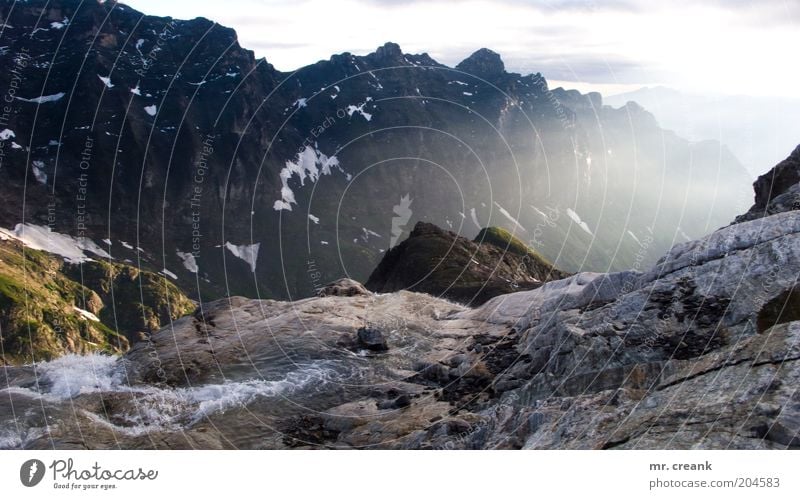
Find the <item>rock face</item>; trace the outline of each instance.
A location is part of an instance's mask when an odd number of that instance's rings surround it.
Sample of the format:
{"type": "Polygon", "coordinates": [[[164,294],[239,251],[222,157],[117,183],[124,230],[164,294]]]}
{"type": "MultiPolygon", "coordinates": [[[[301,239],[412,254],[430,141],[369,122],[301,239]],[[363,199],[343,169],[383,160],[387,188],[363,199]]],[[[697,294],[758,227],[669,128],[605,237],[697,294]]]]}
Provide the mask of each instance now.
{"type": "Polygon", "coordinates": [[[370,290],[383,293],[404,290],[418,291],[470,305],[479,305],[496,296],[520,290],[535,288],[550,280],[564,278],[567,274],[557,269],[505,230],[496,228],[485,229],[472,241],[428,223],[418,222],[406,240],[389,251],[367,281],[366,286],[370,290]]]}
{"type": "Polygon", "coordinates": [[[646,272],[581,273],[525,291],[497,296],[474,310],[420,292],[338,293],[291,302],[232,298],[205,304],[193,315],[173,322],[121,358],[79,362],[96,383],[77,391],[63,384],[64,368],[75,378],[83,373],[72,358],[38,365],[38,379],[29,367],[6,369],[10,388],[3,390],[17,412],[1,415],[27,431],[4,439],[15,447],[166,448],[619,449],[800,449],[800,404],[796,389],[800,381],[800,317],[797,278],[800,273],[800,210],[790,210],[727,226],[704,238],[677,245],[646,272]],[[42,406],[52,419],[41,421],[42,406]]]}
{"type": "Polygon", "coordinates": [[[800,167],[800,144],[796,149],[783,161],[774,168],[757,179],[753,184],[755,192],[755,203],[746,214],[737,217],[736,222],[746,221],[786,211],[800,209],[800,167]]]}
{"type": "Polygon", "coordinates": [[[192,298],[213,299],[231,295],[288,299],[315,296],[317,286],[347,275],[364,282],[388,249],[406,237],[417,221],[430,222],[472,239],[485,226],[505,226],[563,270],[626,269],[640,261],[648,267],[672,245],[677,230],[695,238],[729,222],[740,210],[730,194],[739,187],[748,195],[750,178],[723,146],[692,143],[660,128],[650,113],[635,104],[618,109],[603,105],[602,96],[550,88],[543,75],[507,72],[499,55],[483,48],[454,68],[436,62],[427,54],[407,54],[390,42],[365,55],[342,53],[290,73],[281,71],[238,44],[236,32],[204,18],[182,20],[145,15],[117,2],[66,0],[0,2],[2,24],[0,91],[13,99],[13,109],[0,128],[3,181],[0,185],[0,227],[9,229],[22,222],[53,226],[55,232],[113,242],[112,257],[121,262],[128,259],[155,273],[167,268],[192,298]],[[650,231],[653,238],[642,255],[639,243],[650,231]]]}

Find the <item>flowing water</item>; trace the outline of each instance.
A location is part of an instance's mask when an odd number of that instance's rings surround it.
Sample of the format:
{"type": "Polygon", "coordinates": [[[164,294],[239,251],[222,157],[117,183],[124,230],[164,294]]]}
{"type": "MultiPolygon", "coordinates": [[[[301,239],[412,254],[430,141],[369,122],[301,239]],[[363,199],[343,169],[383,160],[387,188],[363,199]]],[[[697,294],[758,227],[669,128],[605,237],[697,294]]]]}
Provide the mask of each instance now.
{"type": "Polygon", "coordinates": [[[34,446],[60,446],[68,436],[79,440],[96,440],[99,434],[109,433],[110,446],[126,444],[126,440],[144,437],[150,441],[166,434],[210,430],[220,433],[228,447],[259,447],[258,439],[280,433],[274,422],[299,412],[315,411],[348,398],[347,393],[359,384],[362,374],[349,363],[332,360],[287,363],[280,368],[271,370],[241,367],[235,370],[239,378],[185,387],[171,387],[129,383],[124,361],[117,357],[97,354],[70,355],[31,366],[5,368],[4,388],[0,390],[0,449],[34,446]]]}

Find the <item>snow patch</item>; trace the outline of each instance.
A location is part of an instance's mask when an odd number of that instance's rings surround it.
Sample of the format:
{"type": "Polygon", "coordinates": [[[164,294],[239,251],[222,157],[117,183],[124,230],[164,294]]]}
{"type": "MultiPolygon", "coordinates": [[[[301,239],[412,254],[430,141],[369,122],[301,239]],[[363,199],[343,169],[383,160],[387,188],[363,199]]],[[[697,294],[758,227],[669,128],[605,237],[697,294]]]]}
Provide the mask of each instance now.
{"type": "Polygon", "coordinates": [[[144,107],[145,112],[149,115],[151,116],[155,116],[157,112],[157,106],[155,105],[152,105],[144,107]]]}
{"type": "Polygon", "coordinates": [[[16,99],[24,102],[35,103],[39,104],[51,102],[55,102],[59,100],[65,96],[65,92],[60,92],[55,94],[33,98],[29,99],[20,97],[15,97],[16,99]]]}
{"type": "Polygon", "coordinates": [[[392,219],[390,247],[394,247],[397,243],[413,213],[410,207],[413,201],[409,193],[406,193],[400,200],[398,204],[393,206],[393,212],[395,216],[392,219]]]}
{"type": "Polygon", "coordinates": [[[543,218],[546,220],[548,220],[549,219],[548,215],[535,206],[533,205],[528,205],[543,218]]]}
{"type": "Polygon", "coordinates": [[[190,272],[197,273],[199,269],[197,263],[195,256],[191,253],[185,253],[180,251],[176,251],[176,254],[182,261],[184,268],[190,272]]]}
{"type": "Polygon", "coordinates": [[[75,306],[73,306],[74,311],[76,311],[82,318],[93,321],[98,322],[100,322],[99,318],[94,314],[88,311],[75,306]]]}
{"type": "Polygon", "coordinates": [[[178,276],[167,269],[165,268],[163,268],[160,272],[165,275],[172,278],[172,279],[177,280],[178,278],[178,276]]]}
{"type": "Polygon", "coordinates": [[[46,165],[40,160],[36,160],[32,162],[32,168],[34,175],[35,179],[41,184],[47,184],[48,177],[44,170],[46,165]]]}
{"type": "Polygon", "coordinates": [[[111,81],[110,77],[105,77],[98,75],[97,75],[100,80],[104,83],[106,87],[110,89],[114,87],[113,83],[111,81]]]}
{"type": "Polygon", "coordinates": [[[470,213],[471,219],[472,221],[478,229],[482,228],[477,217],[476,209],[474,208],[475,207],[471,208],[470,213]]]}
{"type": "Polygon", "coordinates": [[[369,102],[373,99],[371,97],[367,97],[365,101],[358,105],[349,105],[346,109],[348,116],[352,117],[354,113],[358,113],[362,115],[366,121],[371,121],[372,114],[364,111],[364,108],[368,102],[369,102]]]}
{"type": "Polygon", "coordinates": [[[255,272],[261,242],[248,245],[235,245],[226,241],[225,246],[233,255],[249,264],[252,272],[255,272]]]}
{"type": "Polygon", "coordinates": [[[309,213],[308,216],[309,220],[310,220],[316,224],[319,224],[320,219],[312,214],[309,213]]]}
{"type": "Polygon", "coordinates": [[[574,211],[570,208],[566,209],[567,214],[570,218],[575,223],[583,230],[589,235],[594,236],[594,235],[585,222],[583,222],[579,215],[574,211]]]}
{"type": "Polygon", "coordinates": [[[364,242],[368,242],[370,237],[373,236],[378,238],[382,238],[382,236],[376,232],[373,231],[365,227],[362,227],[362,234],[361,238],[364,242]]]}
{"type": "Polygon", "coordinates": [[[16,137],[15,133],[11,130],[9,129],[5,129],[1,131],[0,132],[0,140],[7,140],[11,138],[15,138],[16,137]]]}
{"type": "Polygon", "coordinates": [[[87,251],[104,258],[112,258],[109,254],[88,238],[75,238],[71,236],[54,232],[50,228],[26,223],[27,224],[17,224],[14,231],[2,230],[5,234],[21,242],[26,246],[34,249],[49,252],[60,256],[70,263],[76,264],[91,260],[86,254],[87,251]]]}
{"type": "Polygon", "coordinates": [[[495,202],[494,203],[497,207],[502,215],[503,215],[510,221],[522,230],[527,232],[525,228],[503,207],[499,204],[499,203],[495,202]]]}
{"type": "Polygon", "coordinates": [[[280,171],[280,176],[282,184],[281,193],[281,199],[275,201],[273,207],[276,211],[284,210],[292,211],[292,204],[297,204],[292,190],[289,186],[289,179],[295,176],[299,179],[301,186],[303,186],[307,178],[312,182],[316,182],[320,175],[331,175],[331,167],[336,167],[341,171],[338,160],[335,156],[329,157],[309,146],[302,149],[297,155],[293,161],[287,161],[284,168],[280,171]]]}
{"type": "Polygon", "coordinates": [[[51,22],[50,25],[52,29],[60,30],[69,25],[70,22],[69,18],[66,17],[65,16],[61,22],[55,21],[57,22],[51,22]]]}

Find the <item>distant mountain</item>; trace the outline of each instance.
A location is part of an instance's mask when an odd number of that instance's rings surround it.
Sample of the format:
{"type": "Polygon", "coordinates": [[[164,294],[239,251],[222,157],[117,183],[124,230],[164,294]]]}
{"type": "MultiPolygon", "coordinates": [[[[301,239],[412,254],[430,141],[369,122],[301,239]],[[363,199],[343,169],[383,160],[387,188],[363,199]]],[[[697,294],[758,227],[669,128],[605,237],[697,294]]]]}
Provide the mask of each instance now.
{"type": "Polygon", "coordinates": [[[364,281],[390,247],[403,240],[418,220],[433,223],[471,239],[485,226],[502,226],[564,271],[641,268],[679,241],[701,236],[726,223],[752,203],[748,176],[733,156],[716,142],[693,143],[659,127],[653,115],[634,103],[617,110],[603,104],[601,96],[549,88],[541,74],[522,75],[507,72],[499,55],[483,48],[452,69],[424,54],[410,55],[391,42],[364,56],[345,53],[286,74],[239,46],[235,31],[201,18],[186,21],[148,16],[116,2],[36,1],[0,5],[4,26],[0,35],[0,91],[10,102],[0,119],[0,196],[0,226],[10,230],[20,222],[85,241],[88,254],[160,273],[194,297],[209,298],[230,295],[288,298],[311,296],[320,285],[346,275],[364,281]]]}
{"type": "Polygon", "coordinates": [[[763,173],[766,165],[772,165],[783,159],[786,150],[792,150],[800,136],[800,122],[795,118],[800,112],[800,98],[737,96],[714,96],[687,93],[661,86],[643,88],[630,92],[606,97],[605,102],[613,106],[622,106],[632,100],[652,112],[662,127],[674,131],[681,136],[694,141],[714,139],[729,147],[737,159],[741,160],[753,177],[763,173]]]}

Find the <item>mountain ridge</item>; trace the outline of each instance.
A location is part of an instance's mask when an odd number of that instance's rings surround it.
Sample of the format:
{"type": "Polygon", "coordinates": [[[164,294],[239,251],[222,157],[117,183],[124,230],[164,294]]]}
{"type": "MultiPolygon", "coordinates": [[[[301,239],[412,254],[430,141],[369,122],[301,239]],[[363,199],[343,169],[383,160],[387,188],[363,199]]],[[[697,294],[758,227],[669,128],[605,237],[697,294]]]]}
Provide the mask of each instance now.
{"type": "MultiPolygon", "coordinates": [[[[3,63],[24,73],[13,112],[1,128],[6,182],[0,189],[9,202],[0,206],[0,226],[10,229],[20,223],[51,226],[58,233],[112,241],[112,258],[128,259],[155,273],[166,269],[189,295],[197,299],[236,295],[289,298],[315,295],[312,265],[327,281],[348,275],[365,280],[389,246],[396,228],[404,238],[417,221],[430,222],[472,239],[482,227],[497,226],[516,231],[526,243],[567,271],[619,269],[635,265],[644,233],[651,227],[656,237],[644,257],[650,263],[682,233],[696,236],[726,223],[739,211],[729,193],[748,182],[738,180],[736,159],[712,147],[695,145],[662,131],[647,110],[632,108],[616,110],[602,104],[602,96],[549,88],[542,74],[519,75],[502,71],[502,58],[487,49],[477,51],[459,65],[486,62],[488,79],[439,64],[425,54],[409,55],[390,42],[365,57],[342,53],[290,73],[281,72],[239,45],[234,31],[203,19],[186,21],[144,15],[118,3],[96,4],[64,0],[28,3],[11,12],[4,6],[0,13],[15,28],[4,30],[3,63]],[[714,203],[701,202],[697,190],[704,184],[717,186],[714,203]],[[412,198],[409,219],[401,223],[393,208],[412,198]],[[647,191],[642,185],[663,186],[663,193],[647,191]]],[[[1,88],[12,88],[11,74],[0,77],[1,88]]]]}

